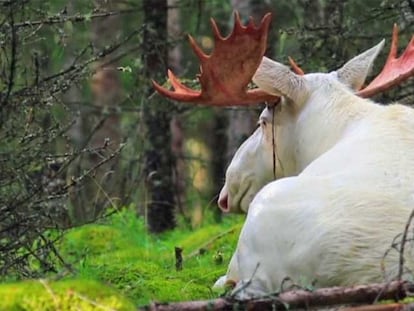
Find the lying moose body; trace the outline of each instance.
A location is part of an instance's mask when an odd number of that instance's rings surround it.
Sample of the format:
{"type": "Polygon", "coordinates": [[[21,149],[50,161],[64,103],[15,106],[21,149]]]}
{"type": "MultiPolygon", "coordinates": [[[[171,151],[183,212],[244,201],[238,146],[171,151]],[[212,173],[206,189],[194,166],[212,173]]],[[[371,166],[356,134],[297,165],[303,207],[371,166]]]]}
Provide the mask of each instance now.
{"type": "MultiPolygon", "coordinates": [[[[270,94],[282,96],[282,103],[273,108],[266,108],[260,118],[260,127],[238,150],[226,172],[226,182],[220,195],[219,204],[227,211],[247,211],[247,218],[226,275],[216,282],[216,287],[228,282],[236,282],[235,292],[242,298],[258,296],[278,291],[286,276],[304,286],[316,281],[316,286],[349,285],[388,280],[397,276],[399,264],[399,252],[393,249],[384,256],[396,236],[402,232],[414,205],[414,110],[400,105],[382,106],[354,94],[362,85],[375,58],[384,42],[354,58],[337,71],[326,74],[297,75],[281,64],[264,57],[253,79],[260,88],[270,94]],[[276,170],[280,179],[269,183],[273,178],[272,155],[273,151],[272,136],[276,143],[276,170]]],[[[414,269],[412,242],[407,242],[405,254],[405,267],[414,269]]]]}

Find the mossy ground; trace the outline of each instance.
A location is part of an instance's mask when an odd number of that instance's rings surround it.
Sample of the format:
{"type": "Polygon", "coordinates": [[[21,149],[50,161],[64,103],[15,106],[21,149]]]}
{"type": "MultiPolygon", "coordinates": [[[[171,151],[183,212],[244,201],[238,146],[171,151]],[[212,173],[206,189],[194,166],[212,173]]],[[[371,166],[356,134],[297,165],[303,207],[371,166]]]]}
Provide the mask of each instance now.
{"type": "Polygon", "coordinates": [[[225,218],[222,223],[207,225],[196,230],[177,230],[158,236],[148,234],[143,220],[130,211],[126,210],[114,214],[103,223],[87,225],[68,231],[57,246],[63,257],[73,266],[73,271],[66,277],[56,282],[39,280],[25,281],[0,285],[0,297],[6,297],[0,301],[0,310],[89,310],[100,309],[104,306],[117,310],[134,310],[137,306],[147,304],[153,301],[176,301],[213,298],[219,296],[210,289],[216,279],[225,273],[228,263],[236,245],[243,218],[233,216],[225,218]],[[177,271],[174,252],[175,247],[182,247],[184,260],[182,270],[177,271]]]}
{"type": "Polygon", "coordinates": [[[26,281],[18,283],[4,284],[0,285],[0,310],[38,310],[47,311],[62,310],[66,311],[70,310],[80,310],[85,311],[102,309],[119,310],[136,310],[133,302],[123,296],[116,290],[103,285],[96,281],[77,278],[72,280],[63,280],[56,282],[51,282],[44,280],[38,280],[26,281]]]}

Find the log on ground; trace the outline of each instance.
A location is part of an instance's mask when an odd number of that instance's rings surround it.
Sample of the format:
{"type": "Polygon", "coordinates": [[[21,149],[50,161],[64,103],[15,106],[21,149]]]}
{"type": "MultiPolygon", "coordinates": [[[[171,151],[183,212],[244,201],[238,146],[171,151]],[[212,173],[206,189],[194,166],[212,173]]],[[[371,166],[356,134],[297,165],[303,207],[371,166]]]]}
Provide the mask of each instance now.
{"type": "MultiPolygon", "coordinates": [[[[221,298],[210,300],[193,301],[170,303],[154,303],[140,308],[141,311],[170,311],[175,310],[190,311],[203,310],[208,311],[247,310],[251,311],[278,310],[282,310],[300,308],[319,308],[342,305],[350,305],[371,304],[377,301],[384,300],[393,300],[398,301],[405,298],[414,291],[414,284],[400,281],[394,281],[394,282],[365,285],[361,285],[349,287],[335,287],[318,289],[314,291],[300,290],[292,290],[264,298],[247,300],[237,300],[231,297],[221,298]]],[[[411,305],[397,304],[393,302],[393,306],[383,309],[377,309],[366,306],[360,308],[369,308],[359,310],[410,310],[411,305]]]]}

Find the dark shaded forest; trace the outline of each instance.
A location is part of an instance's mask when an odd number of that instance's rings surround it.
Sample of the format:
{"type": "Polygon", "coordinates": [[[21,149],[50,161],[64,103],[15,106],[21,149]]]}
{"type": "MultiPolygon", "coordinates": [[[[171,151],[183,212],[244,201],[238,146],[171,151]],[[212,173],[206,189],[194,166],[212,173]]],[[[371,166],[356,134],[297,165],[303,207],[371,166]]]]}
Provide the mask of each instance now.
{"type": "MultiPolygon", "coordinates": [[[[3,307],[15,310],[33,310],[50,303],[50,310],[71,310],[68,306],[78,304],[83,311],[107,305],[110,310],[128,310],[155,300],[170,301],[216,298],[209,288],[226,269],[243,221],[243,216],[223,215],[217,207],[217,198],[224,181],[226,168],[238,147],[254,130],[264,104],[243,108],[205,107],[168,100],[154,91],[151,81],[156,81],[168,88],[167,69],[171,69],[188,85],[198,88],[199,63],[188,44],[187,34],[191,34],[206,52],[215,46],[209,20],[213,16],[223,34],[227,34],[233,27],[233,13],[236,9],[245,23],[251,15],[257,24],[266,12],[273,14],[266,55],[288,65],[289,55],[307,72],[326,72],[342,66],[346,60],[386,38],[388,47],[394,22],[400,27],[400,48],[405,47],[414,32],[414,3],[410,0],[329,1],[317,0],[241,0],[219,1],[187,0],[153,0],[131,1],[116,0],[76,1],[0,0],[0,281],[0,296],[10,294],[10,304],[3,307]],[[184,250],[184,266],[181,273],[177,267],[177,247],[184,250]],[[40,299],[24,298],[29,291],[40,299]]],[[[396,101],[412,106],[414,86],[410,81],[374,98],[384,104],[396,101]]],[[[383,51],[372,73],[378,73],[387,56],[383,51]]]]}

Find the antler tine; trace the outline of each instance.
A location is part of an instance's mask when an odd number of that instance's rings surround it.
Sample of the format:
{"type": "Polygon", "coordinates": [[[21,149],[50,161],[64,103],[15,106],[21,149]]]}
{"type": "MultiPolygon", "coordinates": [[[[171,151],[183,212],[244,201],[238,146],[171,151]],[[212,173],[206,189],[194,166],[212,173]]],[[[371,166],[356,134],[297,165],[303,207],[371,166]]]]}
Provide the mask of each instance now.
{"type": "Polygon", "coordinates": [[[218,28],[217,24],[213,18],[212,19],[211,17],[210,22],[213,32],[213,36],[214,34],[215,41],[220,40],[224,40],[224,36],[223,38],[218,28]]]}
{"type": "Polygon", "coordinates": [[[362,97],[371,97],[378,93],[385,91],[396,85],[397,85],[414,75],[414,36],[412,37],[410,42],[401,56],[397,59],[398,33],[398,28],[396,24],[394,24],[390,51],[386,62],[380,74],[365,88],[359,91],[357,94],[362,97]]]}
{"type": "Polygon", "coordinates": [[[199,47],[194,39],[191,35],[188,35],[188,40],[189,38],[190,45],[197,56],[202,63],[207,60],[209,56],[203,52],[203,50],[199,47]]]}
{"type": "Polygon", "coordinates": [[[168,70],[168,76],[171,83],[171,84],[175,90],[176,91],[171,91],[163,87],[153,80],[152,81],[154,88],[162,95],[166,97],[170,98],[174,97],[176,100],[183,101],[188,101],[198,95],[198,92],[191,89],[181,83],[180,82],[176,76],[171,72],[173,71],[168,70]]]}
{"type": "Polygon", "coordinates": [[[197,93],[197,92],[186,86],[181,83],[171,70],[168,70],[168,76],[172,86],[179,92],[190,92],[197,93]]]}
{"type": "Polygon", "coordinates": [[[193,38],[189,36],[190,45],[200,61],[200,73],[198,77],[201,87],[201,91],[193,90],[182,84],[174,74],[169,70],[168,74],[173,90],[169,90],[164,88],[154,81],[153,82],[154,87],[161,95],[178,101],[191,102],[213,106],[233,106],[254,104],[266,101],[272,102],[278,99],[278,97],[268,94],[259,89],[247,90],[247,87],[253,76],[259,66],[266,49],[267,36],[272,14],[269,13],[264,16],[259,26],[255,27],[252,18],[247,25],[243,26],[240,20],[240,17],[236,11],[234,18],[234,26],[233,30],[227,37],[223,37],[220,32],[215,21],[211,19],[211,25],[215,41],[215,46],[212,53],[208,55],[202,50],[193,38]]]}
{"type": "Polygon", "coordinates": [[[289,56],[288,58],[290,65],[292,68],[293,72],[297,74],[298,75],[304,75],[304,72],[294,60],[289,56]]]}
{"type": "Polygon", "coordinates": [[[392,40],[389,54],[387,58],[387,62],[390,59],[395,58],[397,57],[398,43],[398,32],[399,30],[397,24],[394,23],[393,28],[392,36],[392,40]]]}
{"type": "MultiPolygon", "coordinates": [[[[234,20],[233,33],[241,33],[243,30],[244,29],[242,25],[240,15],[238,11],[235,11],[234,14],[234,20]]],[[[231,36],[231,35],[232,34],[228,35],[231,36]]],[[[253,26],[254,28],[254,25],[253,26]]]]}

